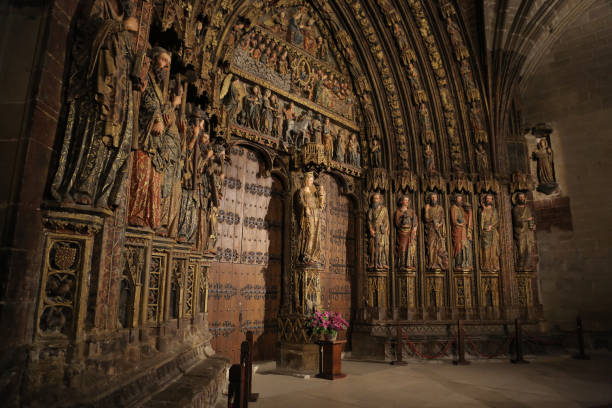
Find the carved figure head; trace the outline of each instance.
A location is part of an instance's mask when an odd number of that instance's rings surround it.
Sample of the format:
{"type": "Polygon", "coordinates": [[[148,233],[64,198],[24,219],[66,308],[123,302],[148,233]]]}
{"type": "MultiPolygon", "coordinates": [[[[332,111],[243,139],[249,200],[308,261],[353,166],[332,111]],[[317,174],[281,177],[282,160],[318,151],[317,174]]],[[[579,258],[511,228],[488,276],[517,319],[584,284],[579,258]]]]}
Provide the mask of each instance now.
{"type": "Polygon", "coordinates": [[[410,197],[406,195],[404,195],[400,197],[398,201],[398,207],[403,208],[401,209],[406,209],[409,207],[410,203],[410,197]]]}
{"type": "Polygon", "coordinates": [[[430,193],[428,197],[427,198],[427,202],[432,206],[436,206],[438,203],[438,194],[434,192],[435,193],[430,193]]]}
{"type": "Polygon", "coordinates": [[[383,204],[382,203],[383,199],[381,194],[379,193],[374,193],[374,194],[372,197],[372,205],[375,209],[376,208],[383,204]]]}
{"type": "Polygon", "coordinates": [[[314,183],[314,173],[312,172],[308,172],[304,174],[304,178],[303,180],[304,186],[309,187],[313,185],[314,183]]]}

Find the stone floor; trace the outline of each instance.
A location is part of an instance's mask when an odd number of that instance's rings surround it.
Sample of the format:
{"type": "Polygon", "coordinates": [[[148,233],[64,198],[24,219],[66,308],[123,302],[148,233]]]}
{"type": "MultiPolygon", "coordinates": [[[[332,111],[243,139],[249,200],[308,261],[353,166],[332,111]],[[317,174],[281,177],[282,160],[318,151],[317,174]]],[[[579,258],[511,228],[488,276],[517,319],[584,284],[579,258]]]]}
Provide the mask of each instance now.
{"type": "Polygon", "coordinates": [[[467,366],[454,366],[448,362],[414,362],[402,367],[379,363],[343,361],[343,372],[349,376],[342,380],[331,381],[314,378],[307,379],[277,374],[273,364],[262,364],[255,375],[253,391],[260,393],[259,402],[249,404],[249,408],[260,407],[308,408],[381,407],[549,407],[612,407],[612,353],[592,354],[590,361],[575,360],[568,356],[527,358],[531,364],[515,365],[504,360],[488,361],[477,361],[467,366]]]}

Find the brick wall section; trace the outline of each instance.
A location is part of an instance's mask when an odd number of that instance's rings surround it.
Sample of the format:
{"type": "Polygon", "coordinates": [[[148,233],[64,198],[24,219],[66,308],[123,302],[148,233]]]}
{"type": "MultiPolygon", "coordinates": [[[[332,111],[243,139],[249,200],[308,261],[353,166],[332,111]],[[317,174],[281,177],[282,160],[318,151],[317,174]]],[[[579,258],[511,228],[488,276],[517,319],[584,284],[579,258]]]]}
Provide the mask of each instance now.
{"type": "Polygon", "coordinates": [[[537,235],[539,248],[541,288],[546,319],[552,324],[568,328],[573,326],[576,314],[581,314],[587,328],[605,330],[612,329],[612,297],[609,292],[612,285],[612,192],[610,181],[612,174],[612,81],[612,2],[604,0],[598,0],[593,7],[577,19],[558,39],[525,85],[522,96],[522,110],[526,124],[549,122],[554,130],[552,145],[555,155],[555,169],[563,194],[571,199],[567,203],[571,209],[573,231],[555,227],[547,230],[546,223],[554,219],[563,221],[567,214],[562,202],[545,202],[537,203],[542,220],[537,235]]]}
{"type": "Polygon", "coordinates": [[[540,199],[534,202],[535,215],[537,224],[537,229],[540,231],[552,232],[553,228],[554,227],[564,231],[572,231],[573,229],[570,201],[569,197],[556,197],[552,198],[548,198],[540,199]]]}
{"type": "Polygon", "coordinates": [[[0,324],[5,330],[0,346],[21,346],[32,341],[34,314],[40,278],[41,251],[43,243],[41,209],[50,164],[54,155],[54,147],[62,100],[64,67],[70,22],[75,11],[77,0],[58,0],[54,2],[39,0],[20,1],[13,0],[8,3],[6,14],[1,17],[0,68],[0,106],[2,130],[0,134],[0,168],[2,183],[0,198],[2,245],[0,249],[0,324]]]}

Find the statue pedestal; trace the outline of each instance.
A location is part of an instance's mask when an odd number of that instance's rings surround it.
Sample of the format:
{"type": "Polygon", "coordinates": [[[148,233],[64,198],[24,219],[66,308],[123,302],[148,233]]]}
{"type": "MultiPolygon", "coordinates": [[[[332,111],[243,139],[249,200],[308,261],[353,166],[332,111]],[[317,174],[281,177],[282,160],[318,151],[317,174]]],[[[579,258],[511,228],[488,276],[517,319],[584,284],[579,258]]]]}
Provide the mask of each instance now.
{"type": "Polygon", "coordinates": [[[297,343],[281,342],[279,346],[279,351],[277,359],[277,369],[289,371],[304,374],[317,374],[319,371],[319,344],[301,344],[297,343]]]}

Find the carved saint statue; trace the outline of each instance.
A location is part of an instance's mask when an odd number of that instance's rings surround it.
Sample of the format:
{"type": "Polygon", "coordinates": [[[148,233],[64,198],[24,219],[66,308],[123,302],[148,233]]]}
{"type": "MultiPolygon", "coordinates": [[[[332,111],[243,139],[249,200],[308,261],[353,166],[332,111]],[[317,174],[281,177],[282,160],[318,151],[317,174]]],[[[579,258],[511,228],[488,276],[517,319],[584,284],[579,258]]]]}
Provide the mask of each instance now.
{"type": "Polygon", "coordinates": [[[336,140],[336,144],[334,150],[334,159],[339,162],[344,162],[345,158],[346,136],[345,137],[346,134],[344,129],[340,129],[337,136],[336,140]]]}
{"type": "Polygon", "coordinates": [[[416,262],[416,244],[418,220],[414,210],[410,206],[410,197],[404,196],[399,199],[397,211],[394,218],[396,230],[396,237],[397,263],[399,268],[403,270],[411,270],[415,268],[416,262]]]}
{"type": "Polygon", "coordinates": [[[537,150],[532,155],[533,160],[537,161],[537,172],[538,180],[540,185],[556,185],[553,170],[553,154],[551,149],[548,145],[546,139],[542,138],[537,142],[537,150]]]}
{"type": "Polygon", "coordinates": [[[376,138],[372,140],[371,150],[371,154],[372,166],[375,168],[381,168],[382,166],[382,152],[380,143],[377,138],[376,138]]]}
{"type": "Polygon", "coordinates": [[[367,215],[368,225],[370,236],[369,259],[369,267],[377,269],[384,269],[388,268],[389,245],[389,218],[387,209],[384,205],[382,195],[376,192],[372,198],[372,203],[367,215]]]}
{"type": "Polygon", "coordinates": [[[59,202],[76,203],[104,208],[115,208],[119,203],[118,193],[125,177],[132,139],[133,123],[133,97],[131,75],[139,70],[138,64],[133,64],[134,58],[132,47],[133,37],[132,32],[138,31],[138,21],[130,15],[129,2],[116,0],[89,0],[76,18],[75,37],[72,54],[70,81],[68,88],[67,103],[68,107],[67,120],[58,166],[50,190],[52,197],[59,202]]]}
{"type": "Polygon", "coordinates": [[[210,188],[209,202],[207,206],[208,210],[207,219],[207,236],[205,250],[210,253],[216,253],[216,245],[218,237],[218,209],[221,204],[223,183],[225,176],[224,170],[225,154],[225,148],[221,143],[217,142],[213,147],[214,154],[207,170],[207,176],[210,188]]]}
{"type": "Polygon", "coordinates": [[[476,162],[476,166],[477,170],[480,174],[487,174],[489,171],[489,161],[488,156],[483,144],[480,143],[475,151],[476,162]]]}
{"type": "Polygon", "coordinates": [[[472,210],[469,203],[464,203],[462,194],[457,194],[451,209],[452,243],[453,243],[452,252],[455,269],[464,271],[473,269],[472,241],[473,237],[472,210]]]}
{"type": "Polygon", "coordinates": [[[499,223],[499,217],[497,211],[494,206],[494,198],[492,194],[485,194],[482,204],[479,227],[481,255],[480,266],[483,271],[500,271],[499,259],[500,251],[500,246],[498,229],[499,223]]]}
{"type": "Polygon", "coordinates": [[[298,241],[298,261],[305,264],[316,264],[321,262],[321,213],[326,204],[326,193],[322,186],[317,187],[314,183],[314,174],[310,172],[304,175],[303,187],[298,190],[297,199],[298,241]]]}
{"type": "Polygon", "coordinates": [[[426,171],[431,173],[436,172],[435,155],[433,150],[430,144],[429,143],[425,145],[424,154],[424,162],[426,171]]]}
{"type": "Polygon", "coordinates": [[[161,213],[161,223],[162,229],[160,233],[167,236],[176,237],[178,230],[178,214],[180,209],[181,193],[181,133],[179,129],[184,130],[185,126],[184,119],[180,116],[180,111],[177,107],[181,104],[183,88],[180,83],[175,83],[173,87],[173,92],[167,108],[170,111],[167,113],[168,125],[161,139],[160,148],[160,154],[165,163],[161,191],[162,206],[161,213]]]}
{"type": "Polygon", "coordinates": [[[198,216],[197,205],[199,200],[197,188],[197,171],[201,157],[199,142],[200,140],[200,134],[203,130],[205,122],[205,113],[196,106],[191,110],[187,132],[182,148],[182,161],[183,165],[181,183],[182,190],[181,197],[181,206],[179,215],[178,234],[178,240],[182,242],[193,242],[198,224],[198,216]]]}
{"type": "Polygon", "coordinates": [[[359,144],[357,139],[356,134],[352,133],[350,137],[347,148],[347,160],[348,164],[356,167],[360,167],[361,163],[361,157],[359,149],[359,144]]]}
{"type": "Polygon", "coordinates": [[[139,114],[139,137],[133,140],[134,155],[133,155],[129,205],[128,210],[128,224],[136,226],[147,226],[157,230],[161,221],[161,184],[164,164],[159,151],[161,140],[166,129],[168,116],[164,112],[166,98],[163,93],[165,76],[170,64],[170,54],[162,48],[156,47],[151,50],[152,65],[147,77],[147,84],[142,96],[139,114]]]}
{"type": "Polygon", "coordinates": [[[517,252],[516,263],[517,269],[521,271],[530,271],[534,269],[535,263],[535,238],[534,233],[536,228],[534,218],[530,209],[526,203],[526,197],[524,193],[517,193],[515,206],[512,211],[513,227],[513,233],[517,252]]]}
{"type": "Polygon", "coordinates": [[[438,201],[438,197],[437,193],[430,193],[425,206],[424,213],[426,240],[427,264],[427,268],[431,270],[446,270],[448,267],[448,254],[446,248],[446,232],[444,210],[438,201]]]}
{"type": "Polygon", "coordinates": [[[322,141],[329,161],[333,159],[334,147],[334,139],[331,131],[330,120],[326,117],[323,124],[322,129],[322,141]]]}
{"type": "Polygon", "coordinates": [[[194,188],[196,201],[195,204],[197,215],[197,228],[195,236],[196,246],[200,251],[206,249],[208,238],[208,220],[210,211],[209,204],[212,192],[211,180],[208,173],[212,159],[213,153],[210,143],[210,136],[207,131],[201,130],[199,134],[199,138],[194,146],[193,155],[194,180],[195,184],[194,188]]]}

